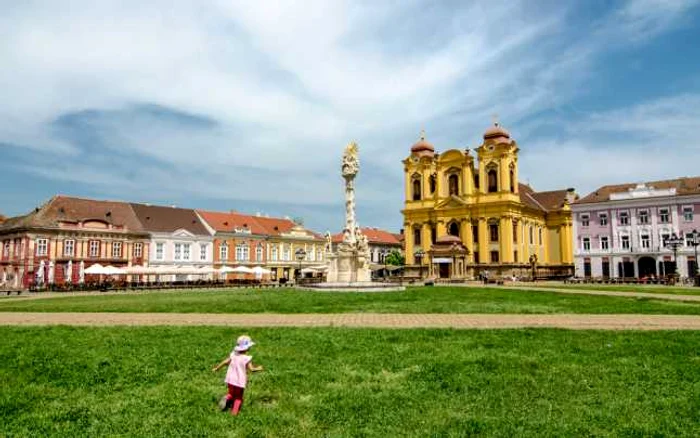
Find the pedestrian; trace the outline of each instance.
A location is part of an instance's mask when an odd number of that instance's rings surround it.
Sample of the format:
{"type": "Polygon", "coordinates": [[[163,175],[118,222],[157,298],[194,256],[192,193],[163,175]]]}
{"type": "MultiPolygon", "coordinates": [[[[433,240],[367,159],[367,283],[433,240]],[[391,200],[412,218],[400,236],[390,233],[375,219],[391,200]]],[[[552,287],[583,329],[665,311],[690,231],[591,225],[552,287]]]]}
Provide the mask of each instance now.
{"type": "Polygon", "coordinates": [[[238,415],[240,411],[243,400],[243,396],[247,381],[247,371],[253,372],[262,371],[264,367],[254,365],[252,361],[252,356],[247,354],[251,347],[255,344],[248,335],[243,335],[237,338],[236,345],[230,356],[214,367],[211,371],[215,372],[224,366],[228,365],[226,376],[224,381],[227,385],[227,394],[222,397],[219,403],[220,410],[224,411],[231,407],[230,415],[238,415]]]}

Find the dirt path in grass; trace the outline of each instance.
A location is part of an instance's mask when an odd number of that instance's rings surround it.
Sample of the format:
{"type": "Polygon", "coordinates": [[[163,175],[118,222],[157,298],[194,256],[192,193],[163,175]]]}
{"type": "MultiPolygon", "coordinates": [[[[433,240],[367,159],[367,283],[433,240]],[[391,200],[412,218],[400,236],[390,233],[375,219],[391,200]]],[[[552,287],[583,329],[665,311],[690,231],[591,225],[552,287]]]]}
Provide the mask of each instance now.
{"type": "Polygon", "coordinates": [[[207,314],[185,313],[14,313],[0,313],[0,325],[46,326],[57,325],[92,326],[154,326],[158,325],[256,327],[356,327],[379,328],[442,328],[475,329],[537,328],[594,329],[617,330],[700,330],[700,316],[664,315],[594,315],[580,314],[524,315],[503,314],[499,315],[473,314],[384,314],[362,313],[330,314],[207,314]]]}

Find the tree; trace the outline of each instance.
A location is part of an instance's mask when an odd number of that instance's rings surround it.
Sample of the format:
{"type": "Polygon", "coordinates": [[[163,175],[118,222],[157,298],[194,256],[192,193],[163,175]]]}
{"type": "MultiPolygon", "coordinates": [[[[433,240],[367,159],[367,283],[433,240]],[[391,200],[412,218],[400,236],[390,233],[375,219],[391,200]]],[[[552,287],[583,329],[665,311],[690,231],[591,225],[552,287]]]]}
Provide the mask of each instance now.
{"type": "Polygon", "coordinates": [[[390,265],[399,266],[403,266],[405,263],[405,259],[403,255],[397,250],[393,250],[386,256],[385,260],[385,264],[390,265]]]}

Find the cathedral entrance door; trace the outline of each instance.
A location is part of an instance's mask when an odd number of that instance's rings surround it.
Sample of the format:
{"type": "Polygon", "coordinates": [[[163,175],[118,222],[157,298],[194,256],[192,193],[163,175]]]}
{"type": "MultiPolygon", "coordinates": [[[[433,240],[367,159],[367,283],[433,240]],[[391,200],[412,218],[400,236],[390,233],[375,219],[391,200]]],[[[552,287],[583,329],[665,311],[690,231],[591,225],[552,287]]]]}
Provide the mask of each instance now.
{"type": "Polygon", "coordinates": [[[449,278],[450,276],[450,264],[445,263],[441,263],[437,266],[439,266],[439,277],[442,278],[449,278]]]}

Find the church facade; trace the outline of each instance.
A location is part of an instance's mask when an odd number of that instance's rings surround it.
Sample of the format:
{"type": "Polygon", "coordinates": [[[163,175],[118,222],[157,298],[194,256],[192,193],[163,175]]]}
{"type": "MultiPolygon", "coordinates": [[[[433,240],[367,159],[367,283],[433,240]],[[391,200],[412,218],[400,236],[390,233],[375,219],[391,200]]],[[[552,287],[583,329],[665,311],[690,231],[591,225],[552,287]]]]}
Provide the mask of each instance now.
{"type": "Polygon", "coordinates": [[[473,151],[453,149],[438,154],[422,133],[420,140],[411,147],[410,156],[404,160],[405,185],[404,226],[406,263],[410,271],[425,276],[443,278],[470,278],[480,275],[529,277],[534,272],[539,277],[561,277],[573,275],[572,216],[570,205],[577,198],[574,189],[540,192],[536,192],[529,186],[519,182],[518,161],[519,148],[508,132],[496,123],[483,134],[483,143],[473,151]]]}

